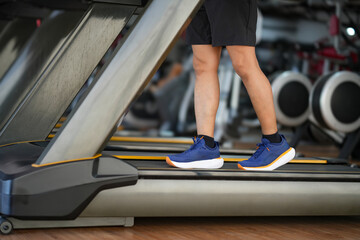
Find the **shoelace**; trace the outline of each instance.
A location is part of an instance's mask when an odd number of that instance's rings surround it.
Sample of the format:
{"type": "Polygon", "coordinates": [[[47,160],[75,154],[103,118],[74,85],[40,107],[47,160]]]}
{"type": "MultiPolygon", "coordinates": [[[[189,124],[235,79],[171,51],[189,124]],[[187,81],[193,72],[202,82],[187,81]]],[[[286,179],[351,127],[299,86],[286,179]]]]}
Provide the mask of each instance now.
{"type": "Polygon", "coordinates": [[[256,151],[253,155],[254,158],[257,158],[265,149],[269,151],[270,151],[267,143],[261,142],[263,143],[258,143],[257,146],[256,151]]]}
{"type": "Polygon", "coordinates": [[[193,145],[189,146],[191,147],[184,152],[188,152],[192,150],[196,145],[203,137],[199,138],[197,138],[196,136],[192,138],[193,142],[193,145]]]}

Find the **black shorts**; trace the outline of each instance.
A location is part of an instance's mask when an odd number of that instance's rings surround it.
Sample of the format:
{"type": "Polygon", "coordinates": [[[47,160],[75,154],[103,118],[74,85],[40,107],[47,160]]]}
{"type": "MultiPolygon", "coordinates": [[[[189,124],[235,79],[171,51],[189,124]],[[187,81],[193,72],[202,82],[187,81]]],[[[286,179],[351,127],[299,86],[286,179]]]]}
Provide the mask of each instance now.
{"type": "Polygon", "coordinates": [[[243,45],[250,46],[255,46],[256,38],[257,6],[257,0],[205,0],[205,2],[191,22],[186,31],[186,37],[187,43],[191,45],[204,44],[210,44],[214,46],[243,45]]]}

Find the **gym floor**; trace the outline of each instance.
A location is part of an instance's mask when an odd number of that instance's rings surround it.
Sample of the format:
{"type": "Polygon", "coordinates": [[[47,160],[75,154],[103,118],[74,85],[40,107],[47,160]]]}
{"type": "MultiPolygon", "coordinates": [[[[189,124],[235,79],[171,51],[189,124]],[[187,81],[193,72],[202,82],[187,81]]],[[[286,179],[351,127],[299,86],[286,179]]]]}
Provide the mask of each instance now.
{"type": "Polygon", "coordinates": [[[117,239],[128,240],[150,240],[154,239],[158,240],[162,239],[183,240],[205,239],[209,240],[216,239],[230,239],[263,240],[272,239],[283,240],[316,239],[320,240],[345,239],[350,240],[360,239],[360,217],[240,217],[236,218],[141,218],[135,219],[135,224],[132,228],[118,227],[90,228],[64,229],[17,230],[8,236],[1,236],[0,239],[5,240],[53,239],[60,240],[113,240],[117,239]]]}
{"type": "MultiPolygon", "coordinates": [[[[129,228],[121,227],[83,228],[49,229],[15,230],[11,235],[5,236],[0,236],[0,240],[31,240],[35,239],[78,240],[91,240],[100,239],[109,240],[120,239],[124,240],[157,239],[187,240],[188,239],[234,239],[258,240],[275,239],[279,240],[300,239],[322,239],[326,240],[337,239],[346,239],[350,240],[360,239],[360,216],[355,217],[243,217],[215,218],[211,217],[203,218],[135,218],[135,222],[134,226],[129,228]]],[[[337,147],[326,145],[301,145],[296,150],[307,156],[335,157],[338,153],[337,147]]],[[[251,148],[250,143],[239,143],[237,147],[242,148],[251,148]]]]}

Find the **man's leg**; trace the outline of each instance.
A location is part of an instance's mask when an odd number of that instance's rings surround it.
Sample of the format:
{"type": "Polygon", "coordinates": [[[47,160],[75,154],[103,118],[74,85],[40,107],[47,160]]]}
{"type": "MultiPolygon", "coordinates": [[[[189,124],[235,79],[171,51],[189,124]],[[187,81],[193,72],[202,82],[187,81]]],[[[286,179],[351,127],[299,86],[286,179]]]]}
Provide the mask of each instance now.
{"type": "Polygon", "coordinates": [[[204,135],[212,137],[214,136],[214,130],[216,114],[219,102],[219,96],[220,88],[219,90],[218,69],[221,52],[221,47],[213,47],[210,45],[193,45],[193,62],[196,78],[194,93],[194,100],[197,131],[198,135],[204,135]]]}
{"type": "Polygon", "coordinates": [[[259,66],[255,53],[255,47],[249,46],[228,46],[227,49],[231,58],[234,68],[237,73],[241,78],[247,90],[256,113],[261,125],[262,132],[264,135],[268,135],[273,134],[277,132],[277,128],[275,111],[273,101],[273,96],[271,86],[269,81],[263,73],[259,66]]]}
{"type": "Polygon", "coordinates": [[[220,157],[219,144],[213,140],[215,120],[219,101],[219,83],[217,71],[220,59],[221,47],[213,47],[210,45],[193,45],[193,54],[194,52],[193,62],[196,78],[194,93],[196,121],[198,134],[203,136],[194,139],[194,144],[186,151],[182,153],[174,155],[170,155],[166,157],[166,162],[172,166],[182,168],[213,168],[215,169],[223,167],[224,160],[220,157]],[[209,145],[211,141],[212,146],[209,145]]]}
{"type": "Polygon", "coordinates": [[[255,47],[249,46],[228,46],[227,48],[233,64],[234,69],[241,78],[247,90],[256,113],[261,125],[262,132],[264,137],[261,144],[258,145],[259,147],[252,157],[248,160],[244,161],[238,163],[239,168],[250,170],[273,170],[289,162],[295,155],[295,150],[289,146],[284,137],[279,135],[277,131],[276,116],[273,101],[272,89],[268,80],[259,67],[255,52],[255,47]]]}

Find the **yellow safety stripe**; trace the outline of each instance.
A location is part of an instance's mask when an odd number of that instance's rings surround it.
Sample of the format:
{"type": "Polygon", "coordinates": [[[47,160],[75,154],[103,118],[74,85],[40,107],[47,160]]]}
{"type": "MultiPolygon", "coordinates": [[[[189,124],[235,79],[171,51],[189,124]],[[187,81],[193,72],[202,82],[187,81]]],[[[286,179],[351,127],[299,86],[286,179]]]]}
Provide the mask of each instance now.
{"type": "Polygon", "coordinates": [[[99,155],[96,155],[92,157],[76,159],[67,160],[55,162],[43,164],[40,165],[36,164],[32,164],[32,167],[43,167],[47,166],[60,164],[65,163],[80,161],[86,160],[90,160],[98,158],[102,156],[102,154],[97,154],[99,155]]]}
{"type": "Polygon", "coordinates": [[[186,140],[184,139],[180,139],[162,138],[153,138],[135,137],[123,137],[115,136],[111,138],[110,141],[125,142],[141,142],[160,143],[169,143],[188,144],[193,144],[193,141],[190,139],[186,140]]]}
{"type": "Polygon", "coordinates": [[[237,162],[241,161],[248,160],[247,158],[224,158],[223,157],[224,161],[233,162],[237,162]]]}
{"type": "MultiPolygon", "coordinates": [[[[54,128],[60,128],[62,126],[63,122],[60,122],[56,124],[54,128]]],[[[125,128],[122,126],[120,126],[116,129],[119,131],[123,130],[125,128]]]]}
{"type": "MultiPolygon", "coordinates": [[[[122,137],[115,136],[111,137],[110,141],[117,142],[139,142],[158,143],[166,143],[185,144],[193,144],[193,141],[191,140],[172,139],[166,138],[151,138],[133,137],[122,137]]],[[[56,135],[52,134],[50,134],[49,133],[48,138],[52,138],[56,135]]]]}
{"type": "MultiPolygon", "coordinates": [[[[126,160],[166,160],[166,156],[145,156],[127,155],[113,155],[113,157],[126,160]]],[[[303,163],[322,164],[327,164],[327,160],[323,160],[305,159],[294,159],[289,162],[291,163],[303,163]]],[[[248,159],[246,158],[223,158],[225,162],[238,162],[243,161],[248,159]]]]}
{"type": "Polygon", "coordinates": [[[32,140],[30,141],[23,141],[11,143],[6,144],[2,145],[0,145],[0,148],[3,147],[12,145],[24,143],[35,142],[43,142],[47,140],[32,140]]]}
{"type": "Polygon", "coordinates": [[[114,155],[112,156],[120,159],[135,160],[165,160],[166,157],[164,156],[130,156],[118,155],[114,155]]]}
{"type": "Polygon", "coordinates": [[[327,160],[317,160],[301,159],[302,160],[298,159],[294,159],[289,162],[291,163],[304,163],[319,164],[326,164],[328,163],[327,160]]]}

